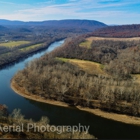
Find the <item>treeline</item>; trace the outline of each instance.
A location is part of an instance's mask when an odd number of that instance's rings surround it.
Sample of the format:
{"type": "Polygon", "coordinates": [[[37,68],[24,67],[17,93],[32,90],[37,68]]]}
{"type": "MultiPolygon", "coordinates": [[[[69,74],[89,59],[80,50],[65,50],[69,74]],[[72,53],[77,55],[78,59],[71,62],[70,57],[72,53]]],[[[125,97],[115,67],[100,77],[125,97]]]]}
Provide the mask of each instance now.
{"type": "Polygon", "coordinates": [[[25,69],[19,72],[15,75],[13,79],[16,84],[21,89],[21,93],[23,90],[31,95],[37,95],[39,98],[56,100],[68,103],[70,105],[79,105],[94,108],[99,108],[105,110],[134,115],[140,115],[140,106],[139,102],[140,98],[140,89],[138,85],[130,79],[122,80],[115,78],[102,75],[90,75],[71,64],[64,62],[51,58],[42,58],[38,60],[38,59],[33,62],[29,63],[25,69]]]}
{"type": "Polygon", "coordinates": [[[109,73],[115,77],[121,78],[125,78],[126,79],[132,76],[130,75],[133,74],[140,74],[140,46],[138,43],[138,46],[125,49],[126,50],[121,51],[115,59],[111,61],[110,62],[107,66],[106,64],[105,70],[109,73]]]}
{"type": "Polygon", "coordinates": [[[108,39],[102,40],[96,40],[92,41],[90,48],[80,46],[80,43],[84,42],[87,35],[78,37],[69,39],[60,47],[56,49],[50,53],[28,64],[24,70],[20,71],[14,76],[13,80],[18,87],[22,89],[22,91],[28,92],[31,95],[38,95],[38,97],[46,99],[51,99],[61,101],[75,106],[78,105],[85,106],[93,108],[99,108],[105,110],[134,115],[140,116],[140,102],[139,104],[140,97],[140,93],[139,82],[137,82],[133,79],[132,74],[140,74],[140,41],[138,40],[131,41],[131,40],[124,41],[112,40],[108,39]],[[55,59],[57,57],[70,58],[98,62],[104,65],[104,70],[107,75],[92,75],[67,62],[63,62],[55,59]]]}
{"type": "Polygon", "coordinates": [[[73,58],[77,58],[77,59],[93,61],[98,62],[104,64],[108,63],[112,60],[116,58],[120,52],[121,51],[127,48],[134,47],[140,44],[140,41],[120,41],[106,40],[108,39],[102,40],[98,40],[92,41],[91,46],[91,47],[87,49],[86,47],[81,47],[79,44],[85,41],[84,37],[81,36],[74,39],[67,41],[67,42],[64,46],[54,50],[51,54],[52,55],[55,57],[58,56],[56,57],[73,58]]]}
{"type": "Polygon", "coordinates": [[[0,34],[1,38],[0,37],[0,42],[4,42],[6,40],[10,40],[14,41],[23,40],[34,42],[35,41],[43,41],[47,39],[45,38],[51,37],[58,36],[58,33],[61,37],[61,34],[64,34],[68,36],[78,35],[87,33],[91,32],[93,31],[91,31],[87,29],[87,30],[83,28],[79,28],[65,27],[62,28],[50,26],[51,27],[43,26],[10,26],[5,29],[7,30],[1,30],[0,34]]]}
{"type": "Polygon", "coordinates": [[[123,38],[128,37],[140,37],[140,24],[134,24],[132,25],[128,25],[112,26],[108,26],[97,30],[90,34],[88,35],[92,36],[96,36],[100,37],[98,36],[105,37],[125,37],[123,38]]]}
{"type": "Polygon", "coordinates": [[[68,37],[75,36],[85,33],[87,33],[87,31],[83,29],[71,29],[70,27],[66,28],[60,28],[54,27],[50,28],[45,26],[26,26],[16,27],[10,26],[8,29],[10,30],[3,31],[3,36],[0,37],[4,40],[0,42],[2,42],[6,40],[9,41],[19,41],[23,40],[26,41],[30,41],[30,43],[28,44],[20,45],[16,47],[7,47],[1,46],[0,49],[0,67],[2,67],[8,64],[19,60],[26,57],[30,54],[35,52],[46,48],[52,43],[68,37]],[[29,49],[25,49],[32,45],[40,44],[41,43],[43,44],[38,47],[33,48],[29,49]]]}
{"type": "Polygon", "coordinates": [[[28,50],[24,49],[31,45],[35,44],[36,43],[31,43],[27,45],[23,45],[13,48],[1,47],[3,48],[2,52],[3,52],[0,56],[0,67],[2,67],[10,63],[18,61],[23,58],[28,57],[28,55],[29,55],[40,50],[45,49],[52,43],[59,40],[63,39],[67,36],[64,35],[62,36],[52,38],[48,38],[43,44],[38,47],[37,47],[30,49],[26,49],[28,50]],[[24,50],[21,50],[22,49],[24,50]]]}
{"type": "Polygon", "coordinates": [[[111,75],[116,78],[125,79],[131,78],[131,74],[139,74],[140,72],[140,40],[131,40],[123,41],[106,39],[102,40],[93,40],[91,44],[90,48],[82,47],[79,45],[80,43],[85,41],[84,36],[81,36],[74,39],[68,40],[63,46],[56,49],[48,55],[50,55],[54,57],[71,58],[74,59],[87,60],[97,62],[102,64],[106,66],[105,67],[104,70],[111,75]]]}

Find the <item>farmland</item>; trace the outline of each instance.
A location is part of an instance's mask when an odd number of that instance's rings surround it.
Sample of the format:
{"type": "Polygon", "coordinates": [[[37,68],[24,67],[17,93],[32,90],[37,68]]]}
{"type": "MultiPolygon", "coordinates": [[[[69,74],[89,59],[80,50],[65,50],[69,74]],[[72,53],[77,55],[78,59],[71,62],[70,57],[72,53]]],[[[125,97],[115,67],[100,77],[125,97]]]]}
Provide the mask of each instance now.
{"type": "Polygon", "coordinates": [[[28,46],[19,50],[24,51],[25,51],[39,47],[43,45],[43,43],[39,43],[39,44],[28,46]]]}
{"type": "Polygon", "coordinates": [[[79,45],[80,47],[89,48],[87,49],[91,48],[92,42],[95,41],[109,40],[112,41],[139,41],[140,39],[140,37],[126,38],[115,38],[107,37],[109,38],[105,37],[89,37],[85,39],[85,41],[80,43],[79,45]]]}
{"type": "Polygon", "coordinates": [[[16,47],[21,45],[28,44],[31,42],[29,41],[8,41],[10,42],[0,43],[0,46],[7,47],[16,47]]]}
{"type": "Polygon", "coordinates": [[[106,74],[102,69],[104,66],[102,64],[95,62],[83,60],[76,59],[72,59],[60,58],[56,58],[59,60],[70,63],[74,65],[79,67],[81,69],[89,73],[90,74],[99,74],[106,75],[106,74]]]}

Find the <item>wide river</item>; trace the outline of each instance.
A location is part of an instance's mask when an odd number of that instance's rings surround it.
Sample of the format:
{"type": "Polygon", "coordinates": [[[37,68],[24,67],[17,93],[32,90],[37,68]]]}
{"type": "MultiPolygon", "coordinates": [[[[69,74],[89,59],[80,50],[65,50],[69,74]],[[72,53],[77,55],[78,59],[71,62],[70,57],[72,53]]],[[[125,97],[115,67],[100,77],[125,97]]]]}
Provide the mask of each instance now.
{"type": "Polygon", "coordinates": [[[26,119],[27,118],[31,118],[34,120],[38,120],[43,116],[47,116],[50,120],[50,124],[57,125],[78,125],[79,123],[82,125],[90,126],[90,128],[89,133],[92,134],[98,138],[140,138],[140,127],[135,125],[131,125],[111,120],[100,117],[84,111],[81,111],[75,108],[68,108],[42,103],[30,100],[20,96],[13,91],[10,86],[10,81],[14,75],[18,70],[22,70],[25,66],[26,63],[40,57],[46,53],[51,51],[64,43],[64,40],[60,40],[62,41],[55,42],[49,46],[49,48],[43,51],[30,56],[24,60],[6,67],[4,69],[0,70],[0,104],[5,104],[7,105],[10,112],[14,111],[12,110],[16,108],[22,109],[21,110],[22,114],[24,114],[26,119]]]}

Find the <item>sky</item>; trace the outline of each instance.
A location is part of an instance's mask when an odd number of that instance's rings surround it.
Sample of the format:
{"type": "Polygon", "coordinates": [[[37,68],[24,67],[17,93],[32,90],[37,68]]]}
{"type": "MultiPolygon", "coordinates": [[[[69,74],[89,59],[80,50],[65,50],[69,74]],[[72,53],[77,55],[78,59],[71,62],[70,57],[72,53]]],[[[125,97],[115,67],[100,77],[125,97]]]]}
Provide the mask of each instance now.
{"type": "Polygon", "coordinates": [[[0,19],[16,20],[27,21],[38,21],[51,20],[72,19],[83,19],[94,20],[102,22],[109,25],[113,25],[134,24],[140,24],[140,0],[0,0],[0,19]]]}

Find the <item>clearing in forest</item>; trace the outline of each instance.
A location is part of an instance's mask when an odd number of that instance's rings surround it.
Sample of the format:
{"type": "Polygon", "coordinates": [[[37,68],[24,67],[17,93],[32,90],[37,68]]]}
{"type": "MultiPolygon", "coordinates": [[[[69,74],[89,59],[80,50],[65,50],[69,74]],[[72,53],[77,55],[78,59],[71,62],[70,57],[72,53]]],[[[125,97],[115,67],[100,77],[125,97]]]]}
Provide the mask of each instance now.
{"type": "Polygon", "coordinates": [[[78,45],[81,47],[84,47],[89,49],[90,48],[91,48],[92,41],[102,40],[106,40],[119,41],[140,41],[140,37],[126,38],[114,38],[100,37],[90,37],[86,38],[86,40],[78,45]]]}
{"type": "Polygon", "coordinates": [[[34,48],[39,47],[43,45],[43,43],[38,43],[40,44],[37,44],[25,47],[26,48],[19,49],[22,51],[26,51],[34,48]]]}
{"type": "Polygon", "coordinates": [[[75,59],[60,58],[57,57],[57,59],[65,62],[68,62],[75,65],[79,67],[83,70],[89,73],[90,74],[97,74],[106,75],[106,73],[102,70],[104,66],[102,64],[95,62],[83,60],[75,59]]]}
{"type": "Polygon", "coordinates": [[[4,43],[0,43],[0,46],[9,47],[16,47],[21,45],[28,44],[31,42],[29,41],[11,41],[4,43]]]}
{"type": "Polygon", "coordinates": [[[88,41],[99,40],[107,40],[120,41],[132,41],[135,40],[133,41],[140,40],[140,37],[124,38],[120,38],[106,37],[90,37],[85,39],[88,41]]]}
{"type": "Polygon", "coordinates": [[[82,47],[89,48],[87,49],[91,48],[91,45],[92,41],[86,40],[85,41],[85,42],[80,43],[79,46],[82,47]]]}
{"type": "Polygon", "coordinates": [[[133,74],[131,75],[136,83],[140,84],[140,74],[133,74]]]}

